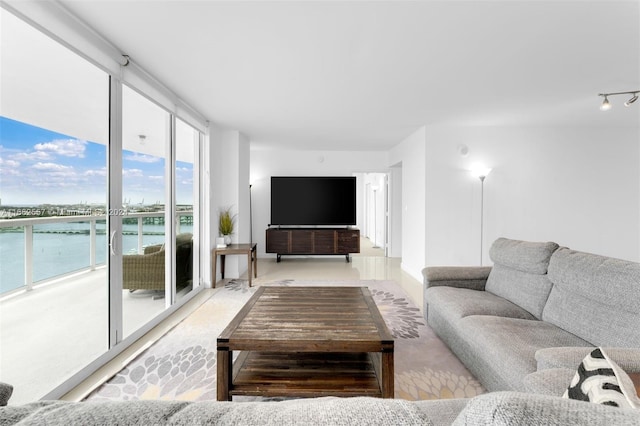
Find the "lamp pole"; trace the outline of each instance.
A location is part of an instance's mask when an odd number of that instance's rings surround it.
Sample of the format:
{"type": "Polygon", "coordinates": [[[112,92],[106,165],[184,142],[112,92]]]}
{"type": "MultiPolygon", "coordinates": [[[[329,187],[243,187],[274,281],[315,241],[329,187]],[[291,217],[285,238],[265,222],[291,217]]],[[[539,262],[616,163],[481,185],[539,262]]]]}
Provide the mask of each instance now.
{"type": "Polygon", "coordinates": [[[484,195],[484,181],[486,177],[486,175],[480,175],[479,178],[481,182],[481,190],[480,223],[480,266],[484,265],[483,264],[483,211],[484,211],[483,207],[484,195]]]}
{"type": "Polygon", "coordinates": [[[481,183],[480,224],[480,267],[483,263],[483,230],[484,222],[483,218],[484,214],[484,183],[485,179],[492,169],[488,168],[478,165],[476,165],[470,170],[473,176],[480,178],[481,183]]]}

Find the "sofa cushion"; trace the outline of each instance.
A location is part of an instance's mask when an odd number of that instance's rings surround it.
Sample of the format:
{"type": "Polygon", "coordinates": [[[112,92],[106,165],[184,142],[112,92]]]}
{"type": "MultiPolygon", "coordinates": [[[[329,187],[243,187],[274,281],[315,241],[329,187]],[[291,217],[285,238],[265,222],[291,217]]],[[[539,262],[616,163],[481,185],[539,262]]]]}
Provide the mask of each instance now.
{"type": "MultiPolygon", "coordinates": [[[[153,400],[84,402],[45,401],[14,407],[9,406],[0,410],[0,424],[45,425],[254,425],[339,425],[365,425],[382,424],[430,425],[432,415],[436,421],[440,416],[436,410],[443,404],[434,404],[434,408],[424,404],[420,407],[411,401],[365,397],[343,398],[325,397],[323,398],[297,399],[273,402],[232,402],[210,401],[194,402],[153,400]]],[[[451,412],[462,408],[463,404],[446,404],[451,412]]]]}
{"type": "Polygon", "coordinates": [[[452,322],[464,317],[471,315],[490,315],[506,317],[529,319],[535,319],[530,313],[516,305],[500,297],[488,292],[460,288],[448,287],[431,287],[426,290],[425,295],[425,299],[428,304],[428,308],[427,312],[436,312],[448,321],[452,322]]]}
{"type": "Polygon", "coordinates": [[[511,269],[538,275],[543,275],[547,273],[549,260],[553,252],[559,248],[558,244],[551,242],[532,242],[502,238],[498,238],[492,245],[490,249],[490,257],[493,262],[507,267],[511,269]]]}
{"type": "Polygon", "coordinates": [[[552,256],[549,267],[549,277],[553,286],[543,312],[542,319],[566,330],[590,342],[595,346],[629,347],[640,347],[640,263],[631,262],[562,248],[556,251],[552,256]]]}
{"type": "Polygon", "coordinates": [[[547,347],[566,346],[591,346],[587,342],[551,324],[542,321],[479,315],[464,317],[457,322],[457,329],[466,354],[457,354],[469,369],[485,387],[492,391],[499,390],[516,390],[525,391],[526,387],[523,383],[524,376],[537,370],[535,355],[537,350],[547,347]]]}
{"type": "Polygon", "coordinates": [[[491,245],[490,256],[494,264],[488,278],[485,290],[502,297],[512,302],[526,310],[540,320],[543,309],[552,286],[546,275],[549,261],[552,254],[558,247],[557,243],[549,242],[529,242],[499,238],[491,245]]]}
{"type": "Polygon", "coordinates": [[[471,425],[518,426],[545,425],[579,426],[590,425],[614,425],[619,426],[633,425],[637,426],[640,421],[640,413],[636,410],[622,409],[601,405],[592,404],[550,396],[508,392],[494,392],[475,397],[469,402],[453,424],[454,426],[471,425]]]}
{"type": "Polygon", "coordinates": [[[586,356],[579,366],[568,388],[563,395],[563,398],[573,399],[624,408],[640,408],[640,402],[635,392],[635,388],[628,375],[613,362],[602,348],[596,348],[586,356]]]}

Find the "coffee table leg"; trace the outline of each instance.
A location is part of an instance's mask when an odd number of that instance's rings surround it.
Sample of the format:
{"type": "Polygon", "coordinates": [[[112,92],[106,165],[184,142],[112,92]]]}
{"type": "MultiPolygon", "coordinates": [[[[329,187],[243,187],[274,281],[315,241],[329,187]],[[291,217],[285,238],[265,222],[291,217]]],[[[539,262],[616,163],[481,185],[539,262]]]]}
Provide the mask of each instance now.
{"type": "Polygon", "coordinates": [[[232,364],[232,351],[228,350],[228,348],[219,348],[217,352],[217,401],[231,401],[232,397],[230,393],[231,384],[232,376],[231,378],[232,364]]]}
{"type": "Polygon", "coordinates": [[[382,398],[394,398],[394,354],[393,349],[390,351],[383,351],[381,358],[381,376],[382,398]]]}

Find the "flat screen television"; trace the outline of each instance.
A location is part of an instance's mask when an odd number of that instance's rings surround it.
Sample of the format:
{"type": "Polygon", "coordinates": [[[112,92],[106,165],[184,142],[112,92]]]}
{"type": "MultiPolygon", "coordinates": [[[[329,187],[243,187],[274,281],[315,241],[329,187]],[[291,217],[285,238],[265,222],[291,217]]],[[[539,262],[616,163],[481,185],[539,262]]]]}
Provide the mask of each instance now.
{"type": "Polygon", "coordinates": [[[343,177],[303,177],[295,176],[279,177],[273,176],[271,180],[271,225],[283,226],[292,225],[299,226],[303,225],[340,226],[356,225],[356,178],[351,176],[343,177]]]}

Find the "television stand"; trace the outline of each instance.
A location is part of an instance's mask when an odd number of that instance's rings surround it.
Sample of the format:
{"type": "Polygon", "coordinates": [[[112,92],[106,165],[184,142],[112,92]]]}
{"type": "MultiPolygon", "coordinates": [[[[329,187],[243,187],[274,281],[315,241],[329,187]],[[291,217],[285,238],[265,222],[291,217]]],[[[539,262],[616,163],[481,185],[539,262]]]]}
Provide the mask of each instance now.
{"type": "Polygon", "coordinates": [[[270,228],[266,230],[266,253],[276,253],[276,262],[280,262],[283,255],[345,255],[346,262],[350,262],[350,253],[360,253],[360,232],[358,229],[338,228],[282,228],[270,228]]]}

